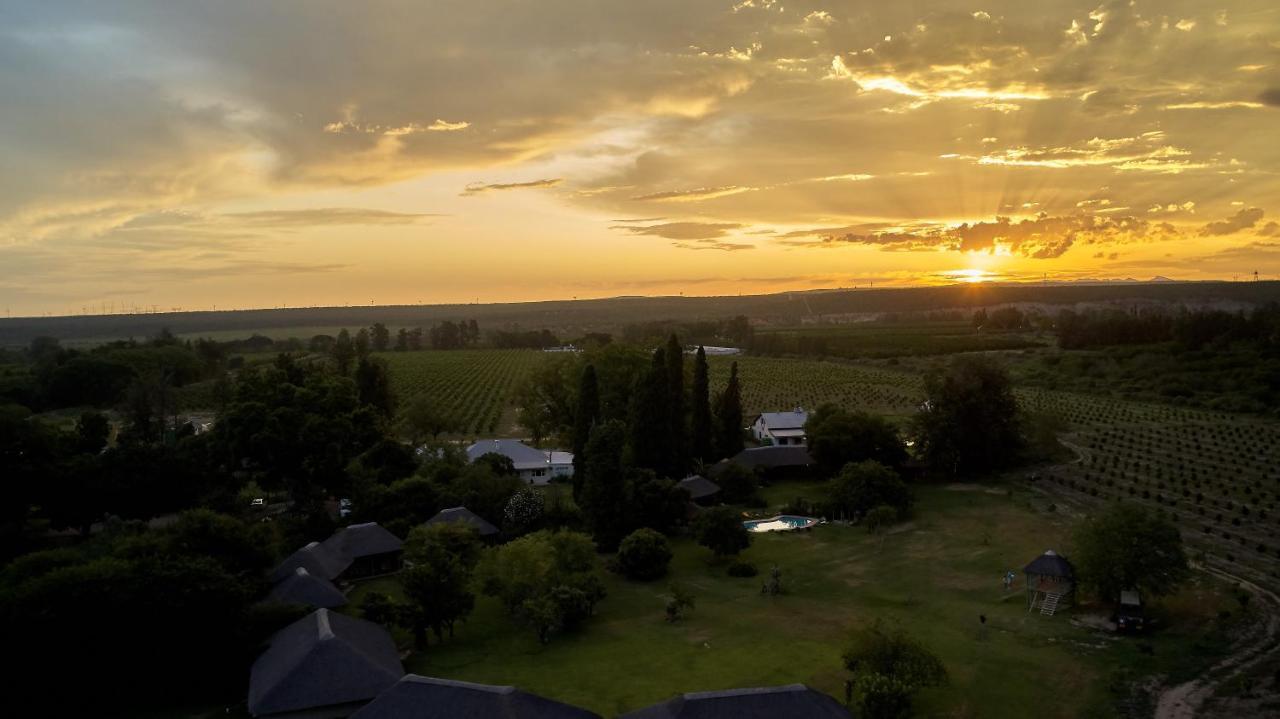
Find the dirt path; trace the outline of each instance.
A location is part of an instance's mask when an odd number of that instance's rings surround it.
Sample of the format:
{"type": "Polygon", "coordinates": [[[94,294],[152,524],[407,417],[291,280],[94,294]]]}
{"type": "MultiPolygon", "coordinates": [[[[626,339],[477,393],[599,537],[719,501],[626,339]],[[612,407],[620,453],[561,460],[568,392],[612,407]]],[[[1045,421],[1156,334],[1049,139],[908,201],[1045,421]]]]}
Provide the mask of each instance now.
{"type": "Polygon", "coordinates": [[[1160,693],[1154,715],[1154,719],[1192,719],[1206,700],[1213,695],[1219,686],[1280,651],[1280,595],[1226,572],[1208,567],[1196,567],[1201,571],[1238,584],[1254,598],[1251,604],[1264,614],[1265,621],[1255,622],[1255,628],[1234,647],[1230,656],[1214,666],[1201,676],[1188,682],[1165,689],[1160,693]]]}

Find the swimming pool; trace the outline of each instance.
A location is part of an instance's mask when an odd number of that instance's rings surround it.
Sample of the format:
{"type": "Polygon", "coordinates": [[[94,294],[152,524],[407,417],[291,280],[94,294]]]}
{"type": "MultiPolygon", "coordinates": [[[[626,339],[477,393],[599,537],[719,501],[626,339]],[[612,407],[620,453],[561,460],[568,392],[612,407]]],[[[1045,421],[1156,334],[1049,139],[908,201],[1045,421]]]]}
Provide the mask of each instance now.
{"type": "Polygon", "coordinates": [[[750,520],[743,523],[745,528],[750,532],[762,532],[785,531],[808,528],[818,524],[819,520],[815,518],[790,515],[781,515],[770,519],[750,520]]]}

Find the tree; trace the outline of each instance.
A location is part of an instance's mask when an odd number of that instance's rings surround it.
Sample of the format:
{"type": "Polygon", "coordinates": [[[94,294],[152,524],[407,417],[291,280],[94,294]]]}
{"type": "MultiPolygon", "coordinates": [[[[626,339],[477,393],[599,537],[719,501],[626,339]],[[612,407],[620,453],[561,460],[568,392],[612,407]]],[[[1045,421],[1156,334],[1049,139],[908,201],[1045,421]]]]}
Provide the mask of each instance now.
{"type": "Polygon", "coordinates": [[[695,608],[695,596],[678,584],[672,583],[669,588],[671,592],[665,604],[666,620],[671,623],[678,621],[683,618],[686,610],[691,610],[695,608]]]}
{"type": "Polygon", "coordinates": [[[906,450],[893,425],[883,418],[862,412],[849,411],[831,404],[825,404],[812,413],[805,424],[805,433],[810,454],[827,475],[834,474],[850,462],[873,460],[889,466],[900,466],[907,458],[906,450]]]}
{"type": "Polygon", "coordinates": [[[629,432],[629,463],[635,466],[650,469],[660,473],[667,473],[671,465],[669,422],[670,418],[668,410],[669,396],[667,370],[664,350],[660,348],[652,355],[650,368],[637,383],[631,399],[628,424],[629,432]]]}
{"type": "Polygon", "coordinates": [[[860,716],[878,719],[900,719],[910,715],[912,693],[920,688],[942,685],[947,681],[947,671],[941,660],[922,644],[897,627],[890,629],[878,620],[873,624],[858,630],[842,657],[845,668],[855,676],[854,687],[860,716]]]}
{"type": "Polygon", "coordinates": [[[426,646],[426,630],[430,629],[441,641],[446,629],[452,638],[455,623],[468,615],[474,607],[475,596],[469,589],[471,575],[479,556],[479,541],[473,529],[455,524],[445,523],[414,528],[405,542],[405,557],[409,565],[401,574],[401,582],[410,604],[410,616],[416,644],[426,646]]]}
{"type": "Polygon", "coordinates": [[[1121,502],[1111,505],[1101,513],[1090,517],[1075,532],[1075,556],[1080,584],[1107,601],[1118,601],[1121,590],[1136,589],[1150,597],[1170,594],[1187,579],[1189,573],[1188,562],[1177,526],[1157,513],[1134,503],[1121,502]]]}
{"type": "Polygon", "coordinates": [[[366,328],[362,328],[357,331],[353,344],[355,353],[358,358],[366,358],[370,351],[371,343],[369,330],[366,328]]]}
{"type": "Polygon", "coordinates": [[[665,349],[667,401],[667,419],[666,424],[669,436],[667,453],[668,462],[665,468],[666,477],[681,478],[686,474],[688,467],[688,432],[685,411],[684,380],[684,350],[677,337],[674,333],[669,336],[665,349]]]}
{"type": "Polygon", "coordinates": [[[376,322],[369,329],[371,347],[374,352],[383,352],[388,350],[390,343],[390,333],[387,327],[382,322],[376,322]]]}
{"type": "Polygon", "coordinates": [[[541,493],[530,487],[524,487],[513,495],[508,501],[503,514],[503,528],[509,536],[517,536],[536,528],[542,519],[545,509],[545,503],[541,493]]]}
{"type": "Polygon", "coordinates": [[[650,580],[658,578],[667,573],[669,563],[673,555],[666,537],[656,531],[646,528],[641,528],[633,532],[621,541],[616,558],[619,570],[629,578],[639,580],[650,580]]]}
{"type": "Polygon", "coordinates": [[[912,421],[920,456],[936,471],[946,474],[973,474],[1008,466],[1016,457],[1022,445],[1018,407],[1008,375],[1002,368],[985,358],[967,356],[954,359],[944,373],[931,372],[925,379],[926,401],[912,421]]]}
{"type": "Polygon", "coordinates": [[[110,424],[108,418],[100,412],[89,411],[81,414],[76,425],[76,447],[78,451],[85,453],[98,453],[106,446],[110,432],[110,424]]]}
{"type": "Polygon", "coordinates": [[[453,427],[453,420],[439,409],[427,394],[420,394],[412,400],[402,413],[400,423],[402,430],[409,436],[411,443],[416,445],[425,439],[435,439],[439,434],[447,432],[453,427]]]}
{"type": "Polygon", "coordinates": [[[712,441],[712,422],[709,393],[709,370],[704,348],[699,346],[695,359],[691,401],[691,456],[694,461],[704,463],[714,461],[711,445],[712,441]]]}
{"type": "Polygon", "coordinates": [[[615,548],[626,532],[626,519],[628,515],[626,484],[621,458],[625,442],[626,426],[615,420],[597,424],[592,430],[585,448],[584,477],[579,501],[587,526],[599,546],[607,551],[615,548]]]}
{"type": "Polygon", "coordinates": [[[371,358],[361,356],[355,374],[356,385],[360,403],[374,408],[384,417],[391,417],[394,412],[396,397],[391,387],[388,369],[384,360],[380,358],[371,358]]]}
{"type": "Polygon", "coordinates": [[[574,490],[575,498],[580,494],[584,467],[583,455],[592,428],[598,420],[600,412],[598,383],[594,366],[588,363],[583,369],[579,385],[574,422],[572,450],[574,454],[574,490]]]}
{"type": "Polygon", "coordinates": [[[716,407],[716,427],[715,446],[716,454],[721,457],[731,457],[742,451],[744,446],[743,437],[743,415],[738,374],[738,366],[735,361],[731,366],[730,377],[725,390],[717,396],[716,407]]]}
{"type": "Polygon", "coordinates": [[[498,598],[514,620],[534,630],[541,643],[547,643],[554,632],[570,628],[593,615],[595,606],[605,595],[603,583],[599,576],[598,560],[590,538],[577,532],[551,532],[544,530],[521,537],[494,550],[480,566],[479,573],[485,593],[498,598]]]}
{"type": "Polygon", "coordinates": [[[758,481],[754,470],[734,462],[720,464],[714,476],[715,483],[720,486],[721,490],[720,500],[729,504],[745,503],[756,496],[758,488],[758,481]]]}
{"type": "Polygon", "coordinates": [[[892,506],[901,516],[909,512],[912,502],[910,490],[892,468],[871,460],[847,464],[831,482],[829,489],[829,501],[834,511],[846,517],[862,516],[874,508],[883,505],[892,506]]]}
{"type": "Polygon", "coordinates": [[[396,338],[396,342],[393,350],[402,352],[409,350],[409,334],[408,330],[404,328],[400,328],[397,333],[396,338]]]}
{"type": "Polygon", "coordinates": [[[750,546],[751,538],[742,522],[733,510],[723,507],[706,510],[694,521],[693,534],[699,544],[713,551],[716,558],[720,558],[735,555],[750,546]]]}
{"type": "Polygon", "coordinates": [[[355,356],[355,350],[349,333],[345,328],[340,330],[334,343],[331,352],[333,358],[337,366],[339,374],[346,375],[350,372],[352,362],[355,356]]]}

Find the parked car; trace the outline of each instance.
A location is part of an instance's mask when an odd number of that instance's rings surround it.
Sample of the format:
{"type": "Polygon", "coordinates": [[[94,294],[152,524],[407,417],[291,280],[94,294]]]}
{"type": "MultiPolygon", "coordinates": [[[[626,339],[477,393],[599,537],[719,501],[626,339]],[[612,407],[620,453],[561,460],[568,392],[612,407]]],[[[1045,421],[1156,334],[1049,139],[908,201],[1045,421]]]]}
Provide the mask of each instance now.
{"type": "Polygon", "coordinates": [[[1135,590],[1122,590],[1119,605],[1113,617],[1118,632],[1140,632],[1144,629],[1146,621],[1139,593],[1135,590]]]}

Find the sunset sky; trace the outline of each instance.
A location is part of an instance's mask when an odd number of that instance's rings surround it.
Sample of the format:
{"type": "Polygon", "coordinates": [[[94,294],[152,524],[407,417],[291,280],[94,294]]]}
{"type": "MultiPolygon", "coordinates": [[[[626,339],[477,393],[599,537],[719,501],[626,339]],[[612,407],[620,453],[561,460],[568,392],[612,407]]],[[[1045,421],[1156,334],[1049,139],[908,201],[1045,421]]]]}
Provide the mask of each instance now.
{"type": "Polygon", "coordinates": [[[101,2],[0,0],[0,308],[13,316],[102,310],[497,301],[645,294],[730,294],[833,287],[933,284],[970,279],[1209,278],[1280,278],[1280,4],[1273,0],[865,2],[754,0],[544,0],[101,2]]]}

